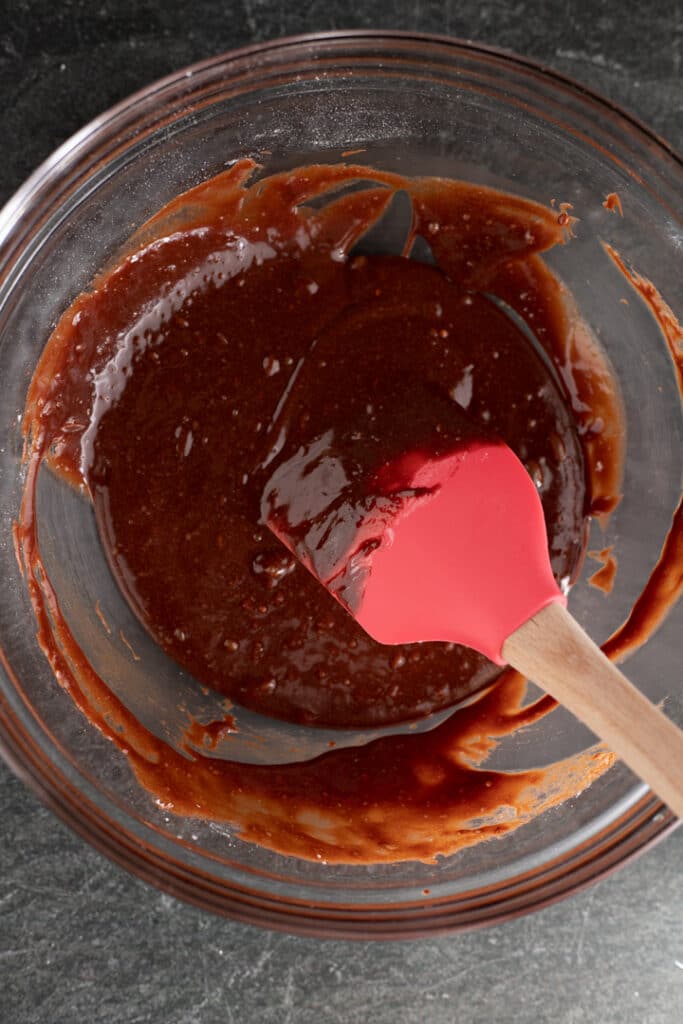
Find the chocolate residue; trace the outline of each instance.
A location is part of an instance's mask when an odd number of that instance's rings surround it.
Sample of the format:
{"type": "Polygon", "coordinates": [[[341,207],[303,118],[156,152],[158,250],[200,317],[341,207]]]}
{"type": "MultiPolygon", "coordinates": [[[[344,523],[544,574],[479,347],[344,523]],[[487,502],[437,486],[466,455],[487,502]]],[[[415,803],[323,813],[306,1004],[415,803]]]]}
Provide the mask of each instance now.
{"type": "Polygon", "coordinates": [[[612,554],[613,546],[609,546],[599,551],[588,551],[588,556],[597,562],[601,563],[601,567],[592,574],[588,579],[588,583],[607,594],[611,593],[614,583],[618,566],[617,560],[612,554]]]}
{"type": "MultiPolygon", "coordinates": [[[[644,644],[660,625],[683,592],[683,498],[682,494],[658,560],[643,590],[636,601],[626,621],[603,646],[605,653],[613,660],[618,661],[644,644]]],[[[679,392],[683,397],[683,328],[671,308],[664,300],[653,283],[628,266],[618,252],[608,244],[603,245],[605,252],[646,304],[661,329],[670,354],[679,392]]]]}
{"type": "Polygon", "coordinates": [[[608,194],[602,204],[609,212],[618,212],[621,217],[623,217],[623,209],[620,197],[616,192],[613,192],[608,194]]]}

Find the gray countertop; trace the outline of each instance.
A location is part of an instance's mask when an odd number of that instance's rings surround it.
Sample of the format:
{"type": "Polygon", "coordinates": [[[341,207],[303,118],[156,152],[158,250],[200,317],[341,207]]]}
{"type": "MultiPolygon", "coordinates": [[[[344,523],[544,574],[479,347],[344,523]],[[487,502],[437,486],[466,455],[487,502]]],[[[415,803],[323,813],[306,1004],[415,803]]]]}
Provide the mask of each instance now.
{"type": "MultiPolygon", "coordinates": [[[[593,888],[531,916],[474,933],[391,944],[320,942],[261,931],[206,915],[148,887],[111,864],[63,827],[0,763],[0,1024],[238,1024],[328,1024],[403,1024],[514,1020],[518,1024],[669,1024],[683,1020],[683,829],[593,888]]],[[[681,149],[683,142],[683,8],[678,0],[623,6],[612,0],[384,0],[366,0],[352,12],[343,0],[306,0],[293,9],[281,0],[177,0],[2,0],[0,7],[0,138],[0,201],[5,200],[41,159],[87,120],[137,88],[177,67],[248,42],[306,31],[356,27],[379,27],[441,32],[518,51],[569,74],[626,107],[681,149]]]]}

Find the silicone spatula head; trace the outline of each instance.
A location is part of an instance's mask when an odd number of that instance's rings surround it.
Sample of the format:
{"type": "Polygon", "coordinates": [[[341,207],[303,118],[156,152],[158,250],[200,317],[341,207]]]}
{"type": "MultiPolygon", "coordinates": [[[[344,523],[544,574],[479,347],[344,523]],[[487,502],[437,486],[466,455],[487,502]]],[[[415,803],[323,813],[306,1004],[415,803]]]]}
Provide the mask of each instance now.
{"type": "MultiPolygon", "coordinates": [[[[457,642],[475,648],[502,665],[502,645],[511,633],[549,603],[565,600],[551,572],[543,511],[537,491],[524,466],[510,448],[501,442],[471,441],[438,458],[416,449],[382,468],[369,483],[364,502],[327,521],[322,535],[295,536],[287,527],[288,520],[271,492],[265,507],[267,524],[346,608],[373,638],[385,645],[436,640],[457,642]]],[[[322,486],[323,480],[308,480],[312,486],[322,486]]]]}

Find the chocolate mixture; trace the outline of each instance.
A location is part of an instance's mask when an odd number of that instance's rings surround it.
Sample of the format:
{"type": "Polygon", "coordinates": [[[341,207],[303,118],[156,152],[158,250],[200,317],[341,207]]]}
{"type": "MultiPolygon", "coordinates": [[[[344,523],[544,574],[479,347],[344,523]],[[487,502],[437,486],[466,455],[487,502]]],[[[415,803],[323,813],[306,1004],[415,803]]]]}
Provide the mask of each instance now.
{"type": "MultiPolygon", "coordinates": [[[[390,458],[426,439],[445,450],[458,438],[464,408],[475,429],[500,435],[527,464],[543,499],[553,566],[558,579],[570,580],[580,562],[588,503],[583,451],[562,385],[548,360],[497,299],[497,278],[525,277],[522,308],[548,352],[561,351],[557,283],[533,255],[563,239],[557,213],[494,192],[440,181],[400,182],[414,203],[413,235],[428,240],[438,267],[397,256],[346,256],[387,209],[397,187],[367,188],[330,201],[314,213],[301,200],[359,175],[354,169],[314,168],[253,185],[226,214],[219,201],[202,223],[149,246],[124,263],[72,312],[62,343],[74,389],[59,392],[73,430],[58,460],[86,482],[113,571],[133,608],[160,645],[199,680],[243,704],[274,716],[320,725],[367,726],[407,719],[450,705],[493,679],[497,672],[481,655],[450,644],[384,648],[372,641],[259,522],[263,486],[277,468],[279,453],[322,444],[329,457],[301,488],[301,496],[334,485],[324,474],[344,470],[340,453],[350,443],[376,451],[378,460],[390,458]]],[[[253,168],[241,163],[229,175],[236,186],[253,168]]]]}
{"type": "MultiPolygon", "coordinates": [[[[580,568],[589,515],[607,513],[618,499],[623,439],[619,403],[608,366],[539,253],[567,239],[569,214],[491,190],[440,179],[412,180],[362,167],[318,165],[248,183],[256,166],[245,160],[166,207],[134,239],[129,253],[66,311],[37,368],[27,402],[26,428],[31,433],[31,465],[18,536],[46,649],[61,680],[72,679],[79,653],[64,621],[55,623],[61,644],[51,643],[43,598],[31,491],[41,459],[91,496],[109,563],[132,608],[161,646],[203,683],[264,714],[317,725],[367,726],[414,718],[456,702],[491,681],[499,670],[475,652],[448,643],[385,648],[372,641],[262,524],[260,502],[282,454],[322,443],[306,494],[339,486],[340,452],[352,443],[386,461],[418,442],[445,451],[462,435],[462,409],[481,436],[496,433],[523,459],[543,499],[553,571],[566,587],[580,568]],[[363,254],[363,235],[385,215],[399,190],[410,196],[414,218],[403,256],[363,254]],[[407,258],[419,238],[422,261],[407,258]],[[349,183],[355,190],[331,194],[349,183]]],[[[492,813],[503,803],[521,807],[540,786],[542,772],[510,776],[473,769],[492,744],[466,740],[475,717],[478,734],[496,737],[550,709],[551,700],[522,712],[520,687],[512,674],[495,695],[426,736],[392,737],[353,751],[334,751],[306,765],[266,768],[182,757],[148,735],[110,695],[107,723],[92,711],[92,698],[105,684],[81,664],[80,704],[116,743],[123,728],[137,778],[176,811],[233,821],[248,838],[297,855],[356,860],[424,858],[462,846],[473,808],[492,813]],[[337,816],[326,837],[293,820],[295,807],[337,816]],[[439,849],[434,848],[433,821],[439,819],[439,849]],[[419,837],[407,836],[419,816],[419,837]]],[[[586,782],[568,769],[545,804],[586,782]]],[[[481,835],[507,831],[510,822],[480,829],[481,835]]]]}

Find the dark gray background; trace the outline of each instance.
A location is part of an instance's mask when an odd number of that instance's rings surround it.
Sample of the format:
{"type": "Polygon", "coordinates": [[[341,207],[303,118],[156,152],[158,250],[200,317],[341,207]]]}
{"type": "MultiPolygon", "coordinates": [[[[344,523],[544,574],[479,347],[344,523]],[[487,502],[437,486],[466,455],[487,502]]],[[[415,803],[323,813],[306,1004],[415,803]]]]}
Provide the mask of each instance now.
{"type": "MultiPolygon", "coordinates": [[[[442,1024],[497,1021],[533,1024],[676,1024],[683,1019],[683,829],[600,885],[532,916],[473,934],[387,945],[316,941],[263,932],[205,915],[149,888],[106,861],[68,831],[0,763],[0,1024],[261,1024],[442,1024]]],[[[347,0],[252,0],[186,3],[154,0],[6,0],[0,3],[0,201],[6,199],[27,174],[62,140],[103,109],[148,82],[187,63],[248,42],[304,31],[354,27],[398,28],[440,32],[516,50],[571,75],[630,109],[681,150],[683,141],[683,7],[674,0],[622,5],[614,0],[398,0],[358,2],[354,14],[347,0]]]]}

